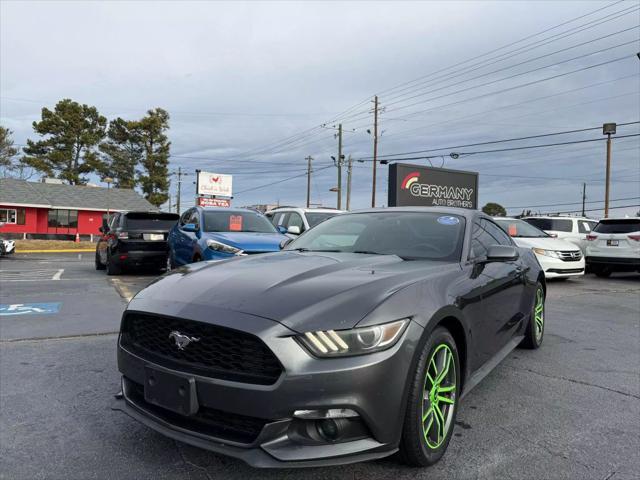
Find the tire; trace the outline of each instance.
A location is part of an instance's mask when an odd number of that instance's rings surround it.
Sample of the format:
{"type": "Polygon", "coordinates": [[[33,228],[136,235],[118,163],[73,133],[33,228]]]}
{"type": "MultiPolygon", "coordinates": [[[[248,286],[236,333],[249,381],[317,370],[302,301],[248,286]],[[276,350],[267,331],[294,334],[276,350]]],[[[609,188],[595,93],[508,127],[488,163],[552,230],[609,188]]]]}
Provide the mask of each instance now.
{"type": "Polygon", "coordinates": [[[610,268],[606,267],[599,267],[593,270],[596,276],[602,278],[609,278],[612,272],[610,268]]]}
{"type": "Polygon", "coordinates": [[[105,265],[102,264],[99,257],[98,251],[96,251],[95,258],[95,269],[98,270],[103,270],[105,269],[105,265]]]}
{"type": "Polygon", "coordinates": [[[447,329],[438,326],[432,333],[421,351],[408,395],[406,411],[400,443],[400,459],[409,466],[423,467],[435,464],[444,455],[452,435],[459,402],[461,380],[459,357],[455,341],[447,329]]]}
{"type": "Polygon", "coordinates": [[[106,265],[107,275],[111,276],[114,275],[119,275],[123,272],[122,271],[121,267],[114,264],[112,260],[110,255],[107,256],[107,261],[106,265]]]}
{"type": "Polygon", "coordinates": [[[202,261],[202,259],[199,254],[195,254],[193,258],[192,263],[194,263],[202,261]]]}
{"type": "Polygon", "coordinates": [[[525,332],[525,336],[520,345],[521,347],[531,349],[536,349],[540,347],[543,341],[545,326],[545,301],[546,299],[544,289],[541,283],[537,282],[535,290],[535,296],[529,323],[525,332]]]}

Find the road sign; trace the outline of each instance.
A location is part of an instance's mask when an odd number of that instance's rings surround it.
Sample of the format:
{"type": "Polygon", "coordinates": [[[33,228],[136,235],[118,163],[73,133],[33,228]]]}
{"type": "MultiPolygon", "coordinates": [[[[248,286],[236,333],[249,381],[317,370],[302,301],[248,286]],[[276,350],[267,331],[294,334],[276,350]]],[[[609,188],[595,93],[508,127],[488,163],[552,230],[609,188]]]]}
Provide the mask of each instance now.
{"type": "Polygon", "coordinates": [[[204,207],[230,207],[231,203],[231,199],[219,198],[197,197],[197,205],[204,207]]]}
{"type": "Polygon", "coordinates": [[[228,175],[199,171],[197,173],[197,195],[203,195],[227,197],[232,197],[232,175],[228,175]]]}
{"type": "Polygon", "coordinates": [[[37,314],[39,315],[44,314],[51,314],[58,313],[62,302],[53,302],[51,303],[37,303],[15,304],[0,304],[0,316],[11,316],[37,314]]]}

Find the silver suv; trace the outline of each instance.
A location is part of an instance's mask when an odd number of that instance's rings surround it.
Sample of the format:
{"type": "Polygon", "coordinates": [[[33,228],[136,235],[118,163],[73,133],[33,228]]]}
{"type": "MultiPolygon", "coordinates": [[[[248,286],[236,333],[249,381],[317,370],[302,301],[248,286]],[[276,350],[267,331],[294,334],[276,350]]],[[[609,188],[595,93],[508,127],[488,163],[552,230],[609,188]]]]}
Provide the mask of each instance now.
{"type": "Polygon", "coordinates": [[[279,207],[265,213],[266,217],[282,232],[291,237],[297,236],[327,219],[343,212],[342,210],[327,208],[308,208],[286,207],[279,207]]]}

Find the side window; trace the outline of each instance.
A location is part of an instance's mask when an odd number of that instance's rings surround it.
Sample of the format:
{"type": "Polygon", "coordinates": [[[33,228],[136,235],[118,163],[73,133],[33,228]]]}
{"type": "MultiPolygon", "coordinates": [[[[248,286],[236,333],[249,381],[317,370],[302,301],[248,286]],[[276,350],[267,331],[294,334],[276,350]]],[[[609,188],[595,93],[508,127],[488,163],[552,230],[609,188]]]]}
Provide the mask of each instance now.
{"type": "Polygon", "coordinates": [[[578,229],[579,233],[581,233],[585,234],[590,232],[591,230],[591,225],[589,225],[589,223],[585,221],[578,221],[578,229]]]}
{"type": "Polygon", "coordinates": [[[486,256],[488,251],[489,246],[494,243],[494,239],[489,235],[486,232],[480,225],[478,222],[474,222],[472,231],[471,246],[470,258],[478,258],[486,256]]]}
{"type": "Polygon", "coordinates": [[[287,227],[287,224],[290,214],[284,212],[279,214],[278,219],[275,225],[278,226],[282,226],[287,227]]]}
{"type": "Polygon", "coordinates": [[[118,227],[120,218],[120,214],[119,214],[115,213],[117,214],[112,214],[109,222],[108,223],[109,229],[112,230],[118,227]]]}
{"type": "Polygon", "coordinates": [[[496,225],[492,222],[482,218],[481,224],[490,236],[494,238],[496,242],[493,243],[496,244],[508,246],[512,246],[513,244],[509,236],[500,227],[496,225]]]}
{"type": "Polygon", "coordinates": [[[299,214],[295,212],[291,212],[289,216],[287,227],[288,228],[292,226],[296,226],[300,228],[300,232],[304,231],[304,224],[302,218],[299,214]]]}

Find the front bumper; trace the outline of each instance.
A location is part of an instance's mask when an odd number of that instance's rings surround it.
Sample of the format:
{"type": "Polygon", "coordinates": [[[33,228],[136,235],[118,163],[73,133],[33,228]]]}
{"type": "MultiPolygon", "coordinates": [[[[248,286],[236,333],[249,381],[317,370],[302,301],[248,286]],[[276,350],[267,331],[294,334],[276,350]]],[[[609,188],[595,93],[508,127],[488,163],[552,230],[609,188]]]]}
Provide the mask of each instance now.
{"type": "MultiPolygon", "coordinates": [[[[315,359],[291,338],[292,331],[280,324],[269,320],[235,312],[213,312],[208,309],[206,318],[221,318],[217,325],[230,327],[242,325],[243,330],[260,338],[277,356],[283,367],[283,372],[273,385],[249,384],[172,371],[129,352],[119,342],[118,365],[123,377],[124,410],[131,416],[164,435],[208,450],[238,458],[255,467],[302,467],[351,463],[387,456],[397,451],[404,414],[405,388],[415,349],[422,334],[422,327],[412,321],[400,341],[389,350],[365,356],[327,359],[315,359]],[[173,415],[164,416],[161,411],[132,394],[131,386],[137,384],[137,388],[145,383],[145,366],[194,379],[199,407],[262,420],[264,424],[254,441],[248,442],[233,440],[224,435],[215,436],[191,427],[173,415]],[[310,441],[297,435],[301,420],[293,420],[294,410],[311,410],[348,407],[358,413],[367,434],[340,442],[310,441]]],[[[198,321],[204,320],[193,310],[189,318],[198,321]]]]}
{"type": "Polygon", "coordinates": [[[588,256],[586,259],[587,265],[591,267],[606,267],[621,271],[633,271],[640,270],[640,257],[635,258],[633,257],[624,257],[602,256],[588,256]]]}
{"type": "Polygon", "coordinates": [[[535,253],[536,256],[545,274],[545,277],[550,279],[555,278],[565,278],[584,275],[585,271],[585,261],[584,257],[577,261],[567,261],[535,253]]]}

